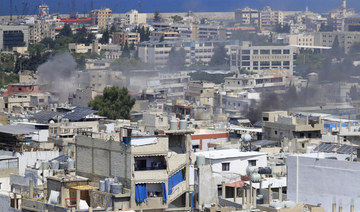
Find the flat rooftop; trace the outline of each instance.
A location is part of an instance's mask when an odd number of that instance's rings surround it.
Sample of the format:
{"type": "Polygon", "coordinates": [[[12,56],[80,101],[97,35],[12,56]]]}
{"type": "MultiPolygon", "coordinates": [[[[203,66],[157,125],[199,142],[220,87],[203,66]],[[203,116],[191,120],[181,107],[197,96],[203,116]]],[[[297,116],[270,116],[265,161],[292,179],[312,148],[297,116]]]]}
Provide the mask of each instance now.
{"type": "Polygon", "coordinates": [[[199,152],[195,152],[196,157],[201,155],[206,157],[204,158],[213,159],[221,159],[230,158],[249,157],[256,156],[267,155],[267,153],[257,152],[242,152],[238,149],[226,149],[222,150],[218,150],[199,152]]]}

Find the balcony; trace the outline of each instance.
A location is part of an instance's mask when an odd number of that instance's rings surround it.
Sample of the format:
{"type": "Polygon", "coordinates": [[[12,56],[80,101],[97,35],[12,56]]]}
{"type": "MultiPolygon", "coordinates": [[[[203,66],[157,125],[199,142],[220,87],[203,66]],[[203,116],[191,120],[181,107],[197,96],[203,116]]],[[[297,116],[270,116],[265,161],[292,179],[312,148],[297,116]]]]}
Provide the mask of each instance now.
{"type": "Polygon", "coordinates": [[[138,182],[145,182],[162,181],[167,181],[168,177],[167,170],[149,170],[145,171],[135,171],[132,179],[138,182]]]}
{"type": "Polygon", "coordinates": [[[185,181],[183,181],[177,185],[172,189],[172,193],[168,195],[168,201],[169,203],[173,201],[180,196],[185,192],[187,191],[186,183],[186,179],[185,181]]]}

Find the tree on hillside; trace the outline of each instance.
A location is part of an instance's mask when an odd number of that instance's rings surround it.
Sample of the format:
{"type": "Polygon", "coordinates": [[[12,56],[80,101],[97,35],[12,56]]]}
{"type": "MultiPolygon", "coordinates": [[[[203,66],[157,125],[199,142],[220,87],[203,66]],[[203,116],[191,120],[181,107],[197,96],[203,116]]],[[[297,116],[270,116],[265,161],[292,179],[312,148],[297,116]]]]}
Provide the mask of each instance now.
{"type": "Polygon", "coordinates": [[[153,22],[161,22],[162,20],[162,18],[159,11],[155,11],[154,14],[153,22]]]}
{"type": "Polygon", "coordinates": [[[183,18],[181,16],[177,15],[171,17],[173,20],[173,22],[182,22],[183,20],[183,18]]]}
{"type": "Polygon", "coordinates": [[[94,100],[90,101],[88,105],[93,109],[98,111],[98,115],[105,116],[110,119],[130,119],[130,112],[135,103],[136,100],[129,95],[127,87],[121,89],[115,86],[108,88],[104,88],[103,95],[99,95],[94,98],[94,100]]]}
{"type": "Polygon", "coordinates": [[[122,52],[121,57],[125,57],[130,58],[131,55],[130,54],[129,45],[128,47],[128,42],[126,41],[123,47],[123,48],[122,52]]]}
{"type": "Polygon", "coordinates": [[[177,71],[183,69],[185,65],[185,61],[186,53],[184,49],[185,48],[181,48],[177,50],[175,47],[172,47],[172,48],[169,53],[167,64],[168,69],[172,71],[177,71]]]}
{"type": "Polygon", "coordinates": [[[336,35],[334,39],[333,44],[331,50],[331,55],[336,58],[338,58],[342,56],[343,56],[344,52],[344,51],[340,46],[338,36],[336,35]]]}
{"type": "Polygon", "coordinates": [[[217,66],[222,65],[226,65],[227,63],[228,58],[226,50],[224,45],[219,45],[214,49],[214,53],[210,61],[209,65],[213,65],[217,66]]]}

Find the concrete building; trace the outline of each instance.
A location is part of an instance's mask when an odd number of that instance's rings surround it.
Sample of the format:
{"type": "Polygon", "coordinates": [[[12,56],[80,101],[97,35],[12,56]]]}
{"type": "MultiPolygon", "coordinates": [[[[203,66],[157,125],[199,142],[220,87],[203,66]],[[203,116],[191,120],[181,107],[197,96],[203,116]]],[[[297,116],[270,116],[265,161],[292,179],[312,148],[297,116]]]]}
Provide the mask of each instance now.
{"type": "Polygon", "coordinates": [[[69,104],[71,104],[73,106],[80,106],[87,107],[89,102],[94,99],[97,94],[91,87],[87,87],[89,88],[81,89],[77,89],[76,92],[69,96],[69,104]]]}
{"type": "Polygon", "coordinates": [[[355,16],[346,17],[344,21],[345,27],[345,31],[350,31],[348,32],[355,31],[360,31],[360,15],[353,15],[355,16]]]}
{"type": "Polygon", "coordinates": [[[275,112],[263,112],[262,119],[263,139],[275,140],[281,142],[281,146],[287,149],[291,152],[296,151],[303,151],[306,147],[316,143],[320,141],[322,136],[321,132],[324,128],[323,123],[322,125],[321,117],[317,116],[307,116],[300,114],[289,114],[285,111],[277,111],[275,112]]]}
{"type": "Polygon", "coordinates": [[[104,8],[106,9],[94,10],[93,9],[90,13],[90,15],[92,22],[93,25],[97,25],[100,30],[104,30],[109,24],[111,20],[112,16],[112,10],[108,8],[104,8]]]}
{"type": "Polygon", "coordinates": [[[144,42],[139,44],[138,51],[138,55],[141,61],[155,66],[161,68],[165,67],[167,64],[169,54],[171,50],[171,48],[175,46],[174,43],[170,43],[166,42],[159,43],[155,42],[156,43],[148,42],[144,42]]]}
{"type": "Polygon", "coordinates": [[[317,46],[332,47],[335,39],[337,37],[339,42],[339,46],[344,49],[345,53],[348,53],[351,47],[354,43],[356,43],[360,42],[360,32],[319,32],[315,34],[315,45],[317,46]]]}
{"type": "Polygon", "coordinates": [[[259,70],[284,69],[289,69],[292,73],[294,64],[293,66],[294,61],[293,56],[293,48],[289,46],[253,46],[247,42],[243,42],[242,45],[231,46],[230,64],[231,70],[238,70],[245,69],[251,72],[256,72],[259,70]]]}
{"type": "Polygon", "coordinates": [[[45,38],[48,38],[55,39],[55,24],[51,22],[47,22],[46,20],[42,19],[40,20],[36,20],[33,25],[29,25],[29,42],[30,44],[34,44],[39,42],[45,38]]]}
{"type": "Polygon", "coordinates": [[[152,112],[145,112],[143,115],[144,128],[144,132],[148,132],[150,134],[154,134],[155,131],[159,129],[168,129],[169,125],[169,122],[168,117],[166,113],[152,112]]]}
{"type": "Polygon", "coordinates": [[[210,25],[200,24],[198,25],[194,25],[193,28],[193,33],[197,40],[225,40],[226,38],[226,31],[222,26],[218,25],[210,25]]]}
{"type": "Polygon", "coordinates": [[[359,192],[356,188],[360,186],[357,180],[360,169],[360,163],[358,162],[346,161],[352,156],[329,153],[310,153],[312,154],[298,155],[292,155],[288,156],[286,161],[287,165],[287,172],[288,186],[287,195],[288,199],[297,202],[301,202],[316,205],[320,204],[327,211],[335,211],[339,210],[348,211],[357,211],[360,207],[360,203],[359,199],[354,197],[359,196],[359,192]]]}
{"type": "MultiPolygon", "coordinates": [[[[193,131],[181,130],[165,131],[165,135],[161,135],[154,137],[131,137],[123,135],[123,140],[119,142],[110,142],[103,140],[82,136],[78,136],[76,140],[77,156],[76,160],[77,174],[87,177],[94,180],[112,176],[116,176],[121,183],[123,183],[124,187],[130,189],[130,198],[128,207],[133,210],[137,210],[141,209],[146,210],[163,210],[170,207],[182,208],[184,210],[189,210],[191,198],[193,190],[193,182],[190,174],[192,167],[195,158],[191,152],[191,139],[190,134],[193,131]]],[[[129,208],[114,208],[117,210],[124,210],[129,208]]]]}
{"type": "Polygon", "coordinates": [[[0,50],[7,49],[12,49],[13,47],[24,46],[28,46],[29,42],[29,26],[23,25],[0,25],[0,50]]]}
{"type": "Polygon", "coordinates": [[[139,33],[131,32],[114,32],[112,35],[113,40],[112,41],[113,44],[115,44],[123,46],[127,43],[129,47],[133,45],[137,47],[140,41],[140,35],[139,33]]]}
{"type": "Polygon", "coordinates": [[[147,14],[145,13],[140,13],[136,10],[132,10],[126,13],[126,25],[133,25],[146,24],[147,14]]]}
{"type": "Polygon", "coordinates": [[[150,41],[153,42],[160,42],[163,38],[163,41],[168,42],[175,42],[179,40],[179,33],[174,31],[152,31],[150,34],[150,41]]]}
{"type": "Polygon", "coordinates": [[[250,7],[246,7],[243,9],[239,9],[235,10],[235,20],[240,22],[240,25],[245,26],[250,26],[259,27],[260,25],[260,14],[259,10],[248,8],[250,7]]]}
{"type": "Polygon", "coordinates": [[[261,10],[260,13],[260,27],[263,28],[267,29],[271,29],[277,25],[278,24],[283,24],[284,14],[282,11],[274,11],[268,6],[261,10]]]}
{"type": "Polygon", "coordinates": [[[224,87],[227,90],[246,90],[253,89],[257,91],[282,89],[288,86],[293,79],[291,70],[259,70],[257,74],[248,75],[244,74],[235,74],[234,76],[225,78],[224,87]]]}
{"type": "Polygon", "coordinates": [[[197,102],[200,104],[214,106],[214,104],[215,84],[213,83],[198,81],[191,81],[188,86],[188,90],[186,94],[186,98],[190,101],[193,102],[197,102]]]}

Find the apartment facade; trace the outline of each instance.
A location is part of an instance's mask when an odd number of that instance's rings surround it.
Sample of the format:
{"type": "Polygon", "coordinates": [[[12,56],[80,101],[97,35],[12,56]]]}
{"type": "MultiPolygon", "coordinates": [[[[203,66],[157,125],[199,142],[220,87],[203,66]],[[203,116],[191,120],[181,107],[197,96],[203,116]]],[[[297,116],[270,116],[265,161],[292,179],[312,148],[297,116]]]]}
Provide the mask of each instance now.
{"type": "Polygon", "coordinates": [[[136,10],[132,10],[126,13],[126,25],[133,25],[146,24],[146,20],[147,16],[145,13],[140,13],[136,10]]]}
{"type": "Polygon", "coordinates": [[[317,32],[319,33],[315,33],[315,45],[317,46],[332,47],[335,39],[337,37],[339,42],[339,46],[344,49],[345,53],[349,52],[352,45],[360,42],[360,32],[317,32]]]}
{"type": "Polygon", "coordinates": [[[260,25],[260,14],[259,10],[252,9],[248,7],[243,8],[245,9],[239,9],[235,10],[235,20],[238,21],[239,21],[242,26],[250,26],[259,27],[260,25]]]}
{"type": "Polygon", "coordinates": [[[4,49],[8,49],[12,50],[13,47],[24,46],[28,46],[29,42],[29,26],[21,25],[0,25],[0,50],[4,49]]]}
{"type": "Polygon", "coordinates": [[[112,35],[113,40],[112,43],[115,44],[123,46],[127,43],[129,47],[130,46],[133,45],[137,47],[140,41],[140,35],[139,33],[131,32],[114,32],[112,35]]]}
{"type": "MultiPolygon", "coordinates": [[[[193,191],[193,181],[190,177],[190,173],[193,168],[195,157],[191,150],[191,138],[190,134],[194,131],[180,130],[182,131],[165,131],[165,134],[154,137],[125,137],[121,142],[110,142],[100,139],[96,139],[84,136],[80,136],[76,137],[77,158],[76,162],[77,174],[94,179],[101,179],[111,176],[116,176],[123,185],[130,190],[129,208],[133,210],[165,210],[171,205],[184,210],[190,210],[190,203],[193,191]]],[[[118,208],[123,210],[128,208],[118,208]]]]}
{"type": "Polygon", "coordinates": [[[261,28],[270,29],[274,27],[278,24],[283,24],[284,14],[282,11],[273,11],[270,7],[266,7],[261,11],[260,12],[260,26],[261,28]]]}
{"type": "Polygon", "coordinates": [[[93,25],[97,25],[99,29],[105,30],[108,25],[112,17],[112,10],[108,8],[104,8],[106,9],[96,10],[92,10],[90,13],[90,15],[92,22],[93,25]]]}
{"type": "Polygon", "coordinates": [[[29,43],[34,44],[39,42],[45,38],[50,38],[54,40],[55,38],[55,27],[54,23],[48,22],[45,20],[36,20],[33,25],[29,25],[29,43]]]}
{"type": "Polygon", "coordinates": [[[249,43],[245,42],[241,45],[235,46],[231,46],[230,64],[231,70],[237,70],[246,69],[247,71],[256,72],[260,70],[282,69],[286,69],[292,72],[294,65],[293,52],[293,48],[288,46],[253,46],[249,43]]]}

